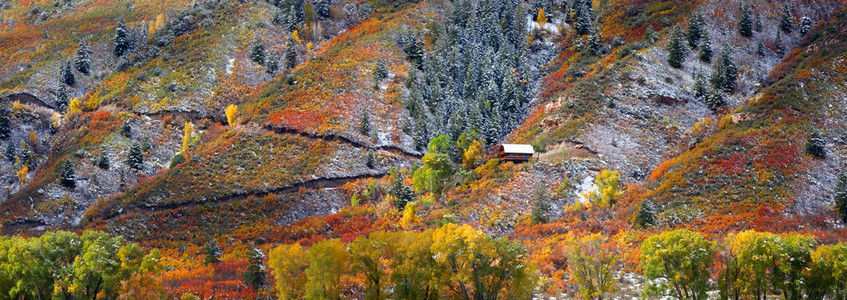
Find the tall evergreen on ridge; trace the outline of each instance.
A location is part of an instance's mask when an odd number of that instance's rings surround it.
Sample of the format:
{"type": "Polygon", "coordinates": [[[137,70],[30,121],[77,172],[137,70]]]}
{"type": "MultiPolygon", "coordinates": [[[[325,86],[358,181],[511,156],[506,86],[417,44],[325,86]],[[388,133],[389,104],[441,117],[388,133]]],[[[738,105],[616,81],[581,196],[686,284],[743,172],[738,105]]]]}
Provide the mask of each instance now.
{"type": "Polygon", "coordinates": [[[753,33],[754,22],[751,8],[749,4],[742,2],[740,9],[741,13],[738,26],[738,32],[740,36],[747,37],[752,37],[753,33]]]}
{"type": "Polygon", "coordinates": [[[668,49],[669,53],[668,60],[669,65],[674,68],[681,68],[687,54],[688,47],[685,43],[685,36],[680,26],[676,25],[673,29],[668,44],[668,49]]]}
{"type": "Polygon", "coordinates": [[[687,38],[689,46],[693,48],[698,48],[703,38],[704,32],[706,31],[704,18],[701,12],[695,11],[689,21],[687,32],[687,38]]]}
{"type": "Polygon", "coordinates": [[[76,52],[77,53],[77,57],[75,61],[75,65],[77,70],[81,73],[87,75],[90,73],[91,63],[90,57],[91,50],[88,44],[83,40],[78,44],[76,52]]]}
{"type": "Polygon", "coordinates": [[[790,8],[787,4],[784,4],[783,7],[779,26],[782,31],[786,33],[790,33],[792,31],[793,27],[793,15],[790,8]]]}
{"type": "Polygon", "coordinates": [[[711,62],[712,56],[713,56],[713,52],[709,35],[708,30],[704,30],[703,33],[702,43],[700,47],[699,53],[699,57],[701,61],[706,62],[711,62]]]}

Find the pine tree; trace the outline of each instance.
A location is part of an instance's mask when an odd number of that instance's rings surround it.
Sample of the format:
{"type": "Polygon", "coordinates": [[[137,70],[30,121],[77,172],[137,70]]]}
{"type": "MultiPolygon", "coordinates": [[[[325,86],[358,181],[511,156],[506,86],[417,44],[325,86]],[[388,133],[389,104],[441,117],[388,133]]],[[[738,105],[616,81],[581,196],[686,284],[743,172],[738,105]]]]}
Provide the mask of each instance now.
{"type": "Polygon", "coordinates": [[[695,11],[688,24],[687,37],[688,43],[690,47],[695,48],[699,47],[705,30],[705,22],[703,16],[699,11],[695,11]]]}
{"type": "Polygon", "coordinates": [[[792,31],[793,23],[793,18],[791,10],[787,4],[786,4],[784,5],[783,6],[782,13],[780,23],[779,25],[780,29],[786,33],[790,33],[792,31]]]}
{"type": "Polygon", "coordinates": [[[714,90],[726,93],[734,93],[736,86],[736,82],[738,75],[738,68],[732,56],[732,49],[727,45],[723,49],[718,60],[713,63],[712,70],[712,74],[710,80],[714,90]]]}
{"type": "Polygon", "coordinates": [[[113,51],[116,56],[119,57],[129,52],[131,44],[129,34],[122,20],[121,22],[118,23],[114,40],[114,47],[113,51]]]}
{"type": "Polygon", "coordinates": [[[62,165],[62,168],[60,176],[60,184],[65,187],[71,189],[75,189],[75,177],[73,163],[69,160],[65,160],[62,165]]]}
{"type": "Polygon", "coordinates": [[[760,15],[757,10],[755,15],[754,28],[756,32],[762,32],[763,28],[760,15]]]}
{"type": "Polygon", "coordinates": [[[726,106],[727,102],[725,94],[720,90],[710,89],[704,98],[705,102],[709,109],[716,112],[721,108],[726,106]]]}
{"type": "Polygon", "coordinates": [[[68,61],[63,65],[63,67],[61,71],[62,82],[67,85],[72,86],[75,84],[75,76],[73,72],[73,68],[71,63],[72,62],[68,61]]]}
{"type": "Polygon", "coordinates": [[[799,31],[801,35],[805,35],[811,28],[813,24],[811,19],[809,17],[805,16],[801,18],[799,27],[799,31]]]}
{"type": "Polygon", "coordinates": [[[129,123],[129,121],[125,121],[122,125],[120,131],[120,132],[123,136],[127,138],[131,138],[131,126],[129,123]]]}
{"type": "Polygon", "coordinates": [[[315,8],[316,12],[319,16],[323,18],[330,17],[331,15],[330,11],[331,5],[331,0],[316,0],[315,3],[315,8]]]}
{"type": "Polygon", "coordinates": [[[695,97],[699,98],[703,98],[707,95],[708,91],[704,76],[703,75],[699,73],[695,73],[693,77],[695,81],[693,91],[695,95],[695,97]]]}
{"type": "Polygon", "coordinates": [[[757,47],[757,55],[761,56],[759,57],[764,57],[765,55],[765,48],[764,44],[760,41],[759,40],[757,47]]]}
{"type": "Polygon", "coordinates": [[[684,34],[680,26],[676,25],[673,30],[671,34],[670,40],[668,44],[668,49],[669,53],[668,62],[671,67],[676,68],[681,68],[686,56],[687,52],[687,47],[684,43],[684,34]]]}
{"type": "Polygon", "coordinates": [[[14,143],[10,141],[10,142],[7,143],[5,154],[6,157],[9,162],[14,162],[16,156],[15,143],[14,143]]]}
{"type": "Polygon", "coordinates": [[[300,22],[299,14],[297,12],[294,5],[292,5],[286,18],[288,30],[292,32],[296,30],[297,30],[297,26],[300,22]]]}
{"type": "Polygon", "coordinates": [[[63,83],[58,83],[59,87],[56,93],[56,105],[59,110],[64,110],[68,107],[69,103],[69,98],[67,92],[67,88],[65,84],[63,83]]]}
{"type": "Polygon", "coordinates": [[[847,223],[847,173],[841,172],[838,177],[838,181],[835,187],[834,196],[834,201],[836,209],[841,219],[842,223],[847,223]]]}
{"type": "Polygon", "coordinates": [[[371,126],[369,118],[369,114],[367,111],[363,110],[363,115],[361,123],[359,129],[360,129],[360,133],[366,136],[369,136],[371,131],[371,126]]]}
{"type": "Polygon", "coordinates": [[[96,165],[101,169],[106,170],[110,168],[108,157],[106,153],[106,149],[105,148],[101,149],[96,165]]]}
{"type": "Polygon", "coordinates": [[[130,147],[127,157],[126,162],[127,166],[133,169],[137,170],[141,170],[143,167],[143,156],[141,146],[138,142],[134,142],[130,147]]]}
{"type": "Polygon", "coordinates": [[[783,42],[782,43],[781,33],[782,32],[778,31],[777,32],[776,38],[774,43],[775,45],[775,53],[779,55],[779,57],[782,57],[785,53],[785,46],[783,42]]]}
{"type": "Polygon", "coordinates": [[[647,228],[651,226],[655,225],[654,215],[655,213],[652,202],[649,200],[644,200],[639,207],[638,213],[636,215],[635,222],[639,227],[643,228],[647,228]]]}
{"type": "Polygon", "coordinates": [[[378,82],[388,77],[388,69],[387,65],[385,61],[381,59],[379,59],[376,63],[372,72],[372,75],[375,81],[378,82]]]}
{"type": "Polygon", "coordinates": [[[243,280],[245,285],[253,288],[254,291],[258,291],[265,286],[265,280],[267,277],[266,268],[263,262],[265,255],[261,250],[254,246],[250,254],[248,262],[248,266],[245,272],[243,280]]]}
{"type": "Polygon", "coordinates": [[[292,69],[296,66],[297,56],[295,45],[293,38],[289,38],[286,48],[285,52],[284,63],[286,68],[288,69],[292,69]]]}
{"type": "Polygon", "coordinates": [[[11,137],[11,122],[9,118],[9,111],[4,108],[0,108],[0,140],[4,140],[11,137]]]}
{"type": "Polygon", "coordinates": [[[205,256],[204,260],[204,264],[208,265],[209,264],[216,264],[220,262],[221,251],[216,240],[213,238],[206,243],[203,248],[203,252],[205,256]]]}
{"type": "Polygon", "coordinates": [[[808,137],[805,146],[805,150],[808,154],[818,158],[826,158],[827,154],[826,145],[825,141],[817,130],[814,130],[808,137]]]}
{"type": "Polygon", "coordinates": [[[741,14],[738,26],[738,32],[741,36],[750,38],[753,34],[753,30],[754,22],[751,7],[747,4],[742,2],[740,10],[741,10],[741,14]]]}
{"type": "Polygon", "coordinates": [[[588,50],[594,55],[598,55],[600,52],[602,45],[601,46],[600,35],[599,31],[596,27],[592,27],[591,32],[588,39],[588,50]]]}
{"type": "Polygon", "coordinates": [[[275,74],[279,69],[279,65],[278,60],[272,57],[268,59],[265,67],[268,74],[275,74]]]}
{"type": "Polygon", "coordinates": [[[544,184],[539,184],[536,188],[534,192],[533,199],[533,209],[531,213],[531,220],[532,224],[540,224],[547,223],[548,220],[545,214],[549,211],[549,201],[544,184]]]}
{"type": "Polygon", "coordinates": [[[266,55],[265,50],[265,46],[262,40],[261,39],[257,39],[254,43],[250,56],[252,61],[261,65],[265,64],[266,55]]]}
{"type": "Polygon", "coordinates": [[[590,33],[591,27],[593,26],[592,15],[592,0],[575,0],[572,18],[577,35],[584,35],[590,33]]]}
{"type": "Polygon", "coordinates": [[[76,50],[77,56],[75,63],[76,69],[81,73],[86,75],[90,74],[91,62],[89,57],[91,52],[90,48],[85,41],[80,41],[76,50]]]}
{"type": "Polygon", "coordinates": [[[273,13],[272,23],[278,25],[283,25],[287,24],[287,17],[279,7],[278,7],[274,9],[274,15],[273,13]]]}

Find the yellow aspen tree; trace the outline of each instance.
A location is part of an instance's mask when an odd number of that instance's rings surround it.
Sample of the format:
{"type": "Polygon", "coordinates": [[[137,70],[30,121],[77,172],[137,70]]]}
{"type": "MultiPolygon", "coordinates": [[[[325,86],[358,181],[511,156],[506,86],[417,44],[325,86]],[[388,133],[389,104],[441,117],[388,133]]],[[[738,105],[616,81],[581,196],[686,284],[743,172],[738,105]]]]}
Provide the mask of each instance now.
{"type": "Polygon", "coordinates": [[[227,119],[228,123],[230,126],[234,126],[236,124],[238,111],[238,106],[234,104],[230,104],[225,110],[225,112],[227,119]]]}

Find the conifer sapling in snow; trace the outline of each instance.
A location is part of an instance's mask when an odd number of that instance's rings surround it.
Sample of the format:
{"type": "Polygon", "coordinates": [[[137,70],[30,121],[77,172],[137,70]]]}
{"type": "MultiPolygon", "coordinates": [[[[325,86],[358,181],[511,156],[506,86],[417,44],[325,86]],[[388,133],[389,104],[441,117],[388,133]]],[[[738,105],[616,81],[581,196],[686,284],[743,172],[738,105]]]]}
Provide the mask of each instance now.
{"type": "Polygon", "coordinates": [[[807,141],[805,145],[805,151],[809,154],[818,158],[826,158],[827,154],[826,145],[825,141],[819,132],[815,129],[808,137],[807,141]]]}
{"type": "Polygon", "coordinates": [[[91,51],[88,45],[85,41],[81,41],[78,46],[76,51],[77,53],[77,57],[75,63],[76,69],[81,73],[86,75],[90,74],[91,63],[89,55],[90,55],[91,51]]]}
{"type": "Polygon", "coordinates": [[[669,65],[674,68],[681,68],[688,50],[684,42],[684,34],[680,26],[676,25],[673,29],[668,45],[668,49],[669,53],[668,60],[669,65]]]}
{"type": "Polygon", "coordinates": [[[114,39],[114,47],[113,51],[116,56],[120,57],[129,51],[130,45],[130,40],[129,35],[125,26],[122,21],[117,24],[116,33],[114,39]]]}
{"type": "Polygon", "coordinates": [[[751,37],[753,33],[754,22],[750,5],[742,2],[741,7],[741,14],[738,26],[738,31],[741,36],[746,37],[751,37]]]}
{"type": "Polygon", "coordinates": [[[801,35],[805,35],[811,28],[813,24],[811,19],[809,17],[805,16],[801,18],[799,27],[799,31],[801,35]]]}
{"type": "Polygon", "coordinates": [[[710,62],[713,55],[713,49],[712,51],[711,41],[707,30],[703,30],[702,44],[700,48],[698,56],[701,61],[706,62],[710,62]]]}
{"type": "Polygon", "coordinates": [[[687,37],[688,43],[690,47],[695,48],[699,47],[705,30],[705,22],[703,16],[699,11],[695,11],[688,24],[687,37]]]}
{"type": "Polygon", "coordinates": [[[265,64],[265,46],[262,40],[258,39],[254,42],[254,45],[251,51],[251,55],[250,56],[252,61],[258,64],[263,65],[265,64]]]}
{"type": "Polygon", "coordinates": [[[779,55],[781,57],[784,55],[785,51],[785,46],[782,40],[780,31],[777,31],[777,33],[776,38],[774,43],[775,45],[775,53],[779,55]]]}
{"type": "Polygon", "coordinates": [[[133,169],[137,170],[141,170],[143,167],[143,156],[141,146],[138,142],[134,142],[130,147],[127,157],[126,162],[127,166],[133,169]]]}
{"type": "Polygon", "coordinates": [[[204,260],[204,264],[208,265],[209,264],[215,264],[221,262],[220,257],[222,253],[218,245],[217,241],[213,238],[206,243],[203,248],[203,252],[205,256],[204,260]]]}
{"type": "Polygon", "coordinates": [[[65,187],[71,189],[75,188],[75,176],[73,164],[70,160],[63,161],[60,179],[60,184],[65,187]]]}
{"type": "Polygon", "coordinates": [[[792,31],[793,27],[793,16],[790,7],[786,4],[783,5],[783,6],[780,23],[779,25],[780,29],[786,33],[790,33],[792,31]]]}
{"type": "Polygon", "coordinates": [[[66,85],[73,86],[75,83],[75,76],[73,72],[73,68],[71,62],[67,61],[63,66],[61,74],[62,78],[62,82],[66,84],[66,85]]]}

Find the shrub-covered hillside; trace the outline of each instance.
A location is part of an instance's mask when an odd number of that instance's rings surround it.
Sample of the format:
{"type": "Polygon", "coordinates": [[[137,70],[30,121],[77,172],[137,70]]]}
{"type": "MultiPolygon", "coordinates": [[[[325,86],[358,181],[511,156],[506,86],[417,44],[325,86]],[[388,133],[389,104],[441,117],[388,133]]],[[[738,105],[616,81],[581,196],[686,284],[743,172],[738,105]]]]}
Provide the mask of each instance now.
{"type": "Polygon", "coordinates": [[[204,299],[525,299],[722,298],[841,299],[845,294],[847,255],[846,82],[847,12],[844,1],[430,0],[212,0],[152,2],[125,0],[0,0],[0,230],[0,294],[13,298],[204,299]],[[530,144],[535,153],[529,162],[502,161],[497,152],[503,144],[530,144]]]}

